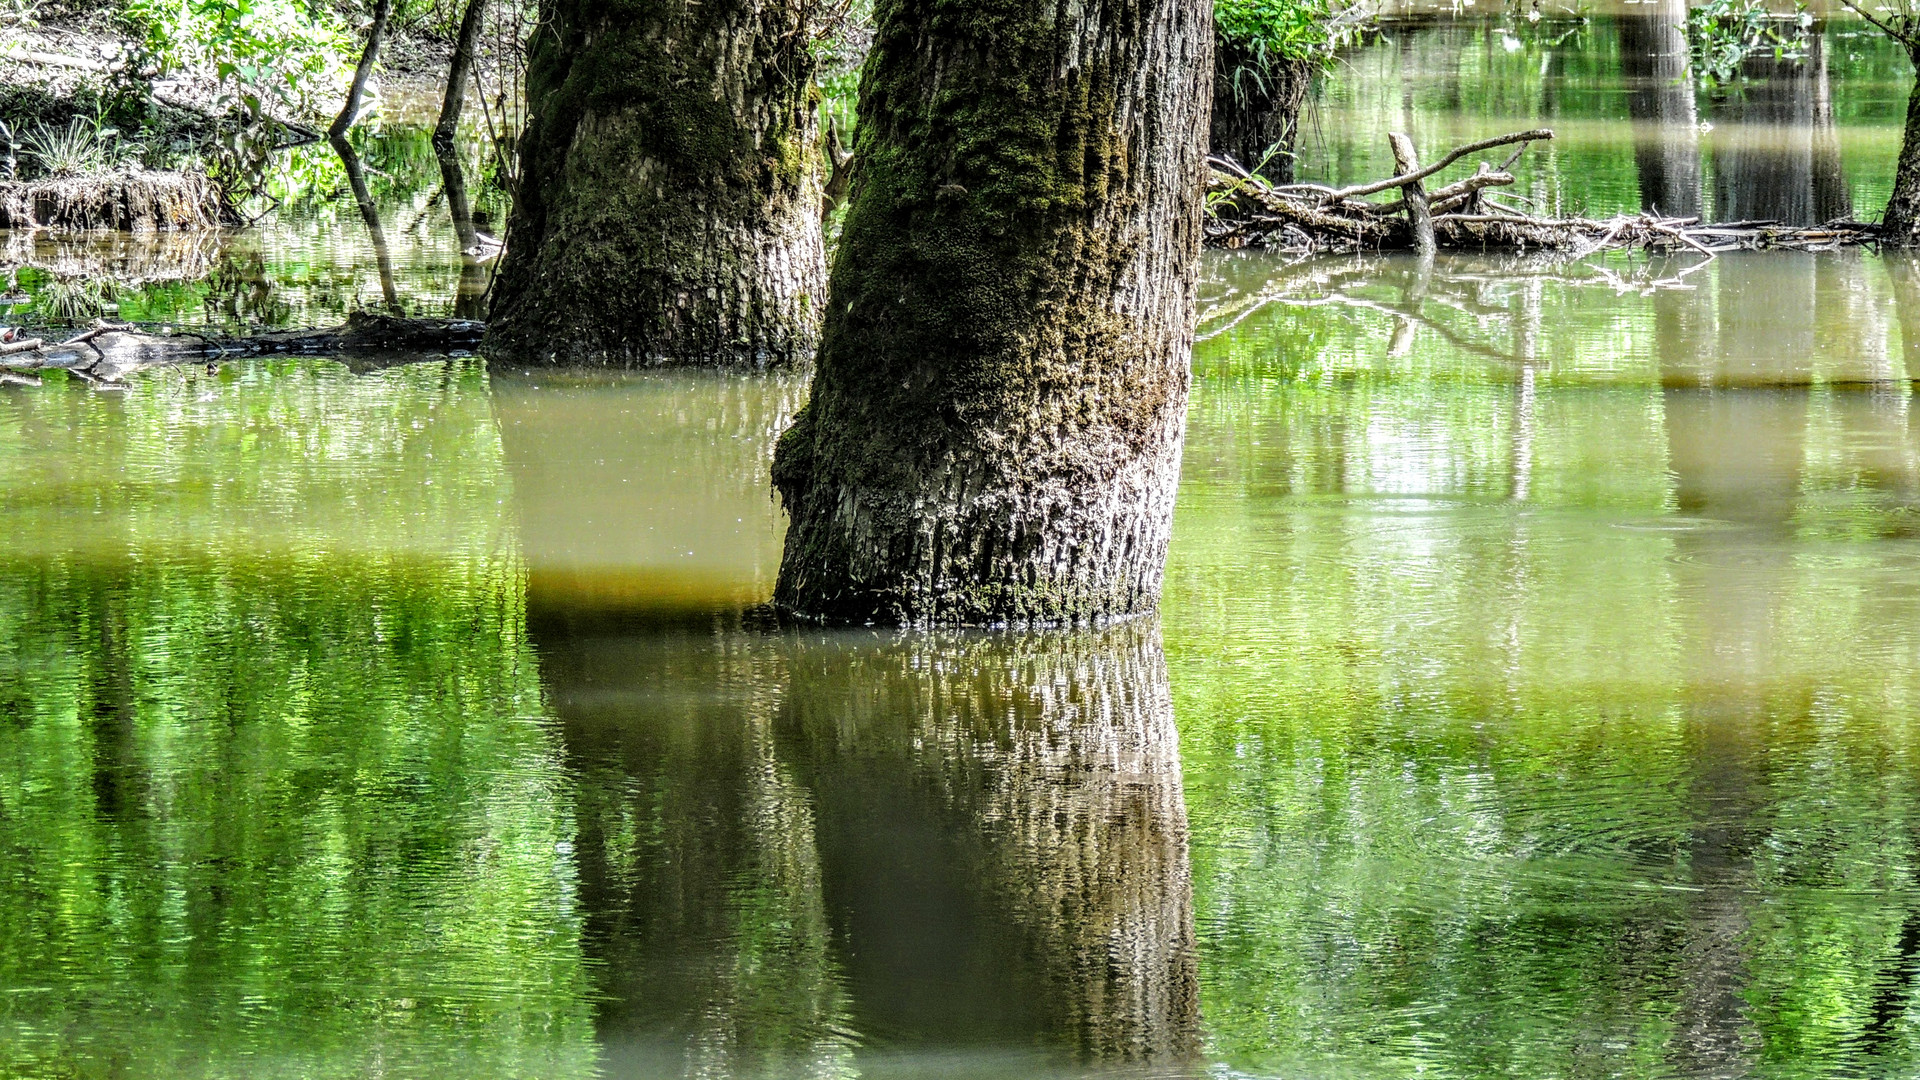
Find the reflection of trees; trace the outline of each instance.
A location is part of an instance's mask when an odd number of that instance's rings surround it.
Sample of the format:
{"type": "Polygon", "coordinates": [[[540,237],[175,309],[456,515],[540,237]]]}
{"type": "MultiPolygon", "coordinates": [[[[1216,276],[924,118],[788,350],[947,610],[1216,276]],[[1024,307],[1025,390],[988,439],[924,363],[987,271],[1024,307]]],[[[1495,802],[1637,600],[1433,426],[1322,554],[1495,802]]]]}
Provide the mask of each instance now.
{"type": "Polygon", "coordinates": [[[1652,260],[1619,270],[1599,262],[1568,262],[1562,254],[1500,256],[1448,256],[1427,262],[1405,254],[1310,257],[1281,262],[1267,255],[1221,256],[1209,261],[1202,287],[1198,339],[1203,342],[1233,333],[1242,324],[1271,309],[1325,309],[1338,313],[1373,312],[1396,320],[1386,351],[1389,358],[1407,357],[1421,337],[1437,338],[1450,350],[1520,369],[1540,361],[1546,287],[1603,289],[1616,295],[1630,290],[1650,295],[1690,287],[1686,279],[1705,264],[1694,257],[1652,260]]]}
{"type": "Polygon", "coordinates": [[[551,373],[534,378],[496,371],[491,384],[535,606],[711,609],[764,602],[771,594],[779,560],[783,516],[769,494],[772,447],[802,399],[807,383],[793,377],[666,373],[598,378],[551,373]]]}
{"type": "Polygon", "coordinates": [[[1157,628],[1147,624],[1085,634],[943,637],[662,630],[556,621],[536,625],[546,679],[582,779],[580,869],[590,949],[605,974],[601,1032],[614,1062],[650,1063],[656,1071],[806,1071],[858,1054],[1022,1048],[1102,1061],[1182,1061],[1197,1049],[1197,1008],[1184,807],[1173,723],[1157,628]]]}
{"type": "Polygon", "coordinates": [[[369,237],[375,257],[383,294],[387,308],[397,314],[403,313],[398,295],[389,247],[378,209],[366,180],[365,172],[353,147],[343,136],[333,139],[333,145],[346,171],[350,187],[369,237]]]}
{"type": "Polygon", "coordinates": [[[1670,216],[1695,216],[1701,214],[1702,202],[1697,116],[1686,35],[1687,5],[1684,0],[1664,0],[1619,19],[1622,76],[1629,86],[1628,106],[1632,121],[1642,209],[1670,216]]]}
{"type": "Polygon", "coordinates": [[[1682,919],[1678,963],[1680,1005],[1672,1051],[1676,1071],[1689,1076],[1740,1075],[1750,1068],[1760,1043],[1743,996],[1752,979],[1750,899],[1755,880],[1753,847],[1764,835],[1766,739],[1770,711],[1796,704],[1778,701],[1765,683],[1779,656],[1781,582],[1792,572],[1791,518],[1799,487],[1807,416],[1806,390],[1751,387],[1668,389],[1663,400],[1677,508],[1707,524],[1675,536],[1674,545],[1688,653],[1684,658],[1690,689],[1686,717],[1694,773],[1688,786],[1692,823],[1686,849],[1692,895],[1682,919]]]}
{"type": "Polygon", "coordinates": [[[9,1075],[368,1075],[384,1071],[463,1076],[582,1075],[593,1066],[565,863],[554,851],[571,826],[547,731],[522,719],[540,710],[531,658],[520,643],[518,578],[512,563],[453,568],[384,560],[10,561],[0,578],[0,838],[0,985],[37,988],[0,1011],[0,1071],[9,1075]]]}
{"type": "MultiPolygon", "coordinates": [[[[1722,258],[1680,288],[1604,308],[1614,319],[1630,303],[1635,348],[1656,354],[1665,388],[1540,385],[1528,422],[1502,422],[1508,386],[1493,378],[1446,383],[1456,351],[1429,339],[1428,372],[1364,377],[1388,346],[1377,328],[1356,348],[1361,379],[1267,379],[1268,340],[1227,338],[1196,411],[1182,540],[1168,602],[1195,847],[1209,1041],[1238,1069],[1272,1075],[1598,1075],[1624,1062],[1660,1075],[1909,1075],[1916,1053],[1915,826],[1920,763],[1907,723],[1920,682],[1908,494],[1919,454],[1905,385],[1820,389],[1826,378],[1899,376],[1869,339],[1886,340],[1877,257],[1722,258]],[[1488,468],[1529,439],[1534,508],[1504,508],[1488,468]],[[1204,405],[1246,379],[1231,414],[1204,405]]],[[[1477,341],[1501,347],[1520,323],[1489,320],[1477,341]]],[[[1405,302],[1385,286],[1368,299],[1405,302]]]]}
{"type": "Polygon", "coordinates": [[[1804,60],[1784,59],[1761,53],[1746,60],[1739,88],[1716,106],[1713,144],[1715,211],[1721,220],[1773,220],[1797,226],[1850,217],[1852,210],[1834,130],[1826,51],[1823,35],[1810,37],[1811,56],[1804,60]]]}
{"type": "Polygon", "coordinates": [[[570,798],[523,630],[525,595],[483,369],[477,362],[418,365],[365,378],[313,361],[236,366],[229,379],[165,372],[125,396],[49,393],[15,396],[0,421],[0,476],[11,530],[0,581],[0,986],[37,988],[0,1004],[0,1075],[322,1075],[575,1076],[594,1065],[569,861],[555,849],[573,834],[570,798]]]}
{"type": "Polygon", "coordinates": [[[600,973],[599,1034],[612,1075],[825,1075],[848,1051],[838,962],[829,940],[811,801],[773,749],[772,730],[786,660],[777,640],[748,633],[622,632],[617,626],[535,624],[543,671],[579,784],[578,864],[586,946],[600,973]]]}

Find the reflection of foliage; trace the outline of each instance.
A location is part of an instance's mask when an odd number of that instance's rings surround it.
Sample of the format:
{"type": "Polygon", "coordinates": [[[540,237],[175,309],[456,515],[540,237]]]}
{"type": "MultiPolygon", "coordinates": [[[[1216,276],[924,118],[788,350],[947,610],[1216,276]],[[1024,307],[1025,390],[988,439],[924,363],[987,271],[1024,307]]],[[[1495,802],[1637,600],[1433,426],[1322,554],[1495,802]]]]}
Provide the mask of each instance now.
{"type": "Polygon", "coordinates": [[[540,712],[535,669],[518,623],[518,573],[510,561],[418,565],[379,557],[339,560],[298,556],[286,560],[11,563],[0,577],[0,771],[0,844],[35,861],[0,860],[0,981],[40,988],[0,1014],[0,1071],[10,1075],[103,1075],[96,1063],[136,1055],[154,1075],[587,1075],[592,1053],[575,921],[564,910],[570,867],[557,851],[572,829],[540,712]]]}
{"type": "MultiPolygon", "coordinates": [[[[1322,306],[1202,345],[1164,616],[1191,825],[1204,1013],[1221,1075],[1582,1076],[1597,1045],[1622,1076],[1697,1075],[1672,1063],[1698,1041],[1684,1014],[1715,976],[1739,995],[1738,1026],[1757,1056],[1752,1075],[1811,1076],[1914,1074],[1917,1029],[1897,1010],[1869,1059],[1861,1051],[1911,959],[1920,757],[1905,718],[1882,705],[1920,692],[1911,652],[1883,663],[1834,664],[1834,642],[1908,639],[1912,610],[1876,585],[1901,573],[1906,549],[1850,530],[1912,503],[1920,466],[1902,424],[1847,390],[1756,406],[1808,419],[1783,464],[1802,495],[1781,535],[1724,527],[1654,536],[1610,526],[1671,513],[1682,447],[1728,414],[1724,395],[1660,395],[1660,371],[1641,368],[1622,389],[1518,381],[1515,371],[1431,338],[1403,359],[1381,358],[1383,329],[1322,306]],[[1331,337],[1304,379],[1275,359],[1309,337],[1331,337]],[[1819,565],[1802,564],[1809,520],[1829,524],[1819,565]],[[1516,501],[1514,481],[1524,463],[1531,494],[1516,501]],[[1715,840],[1739,836],[1734,860],[1715,840]]],[[[1626,310],[1614,291],[1547,284],[1539,355],[1549,365],[1578,354],[1593,371],[1635,352],[1668,353],[1688,322],[1660,304],[1701,299],[1680,290],[1626,310]]],[[[1717,477],[1735,499],[1781,480],[1750,461],[1717,477]]],[[[1213,284],[1250,292],[1262,278],[1248,272],[1213,284]]],[[[1884,344],[1884,325],[1865,319],[1851,331],[1884,344]]]]}
{"type": "Polygon", "coordinates": [[[125,396],[38,392],[10,400],[0,430],[0,489],[11,528],[0,594],[0,986],[37,988],[0,1004],[0,1075],[103,1076],[117,1059],[161,1076],[590,1076],[593,1033],[573,902],[572,809],[524,626],[524,593],[483,367],[434,363],[358,379],[332,363],[242,365],[217,375],[162,371],[125,396]]]}
{"type": "Polygon", "coordinates": [[[1687,27],[1693,70],[1704,85],[1720,85],[1734,80],[1749,57],[1766,55],[1778,60],[1803,60],[1809,55],[1812,18],[1801,3],[1792,15],[1773,14],[1766,0],[1711,0],[1706,5],[1692,9],[1688,15],[1687,27]]]}
{"type": "Polygon", "coordinates": [[[117,286],[111,281],[94,278],[64,278],[49,276],[32,288],[33,304],[21,312],[34,321],[51,325],[72,325],[84,323],[102,316],[115,308],[117,286]]]}

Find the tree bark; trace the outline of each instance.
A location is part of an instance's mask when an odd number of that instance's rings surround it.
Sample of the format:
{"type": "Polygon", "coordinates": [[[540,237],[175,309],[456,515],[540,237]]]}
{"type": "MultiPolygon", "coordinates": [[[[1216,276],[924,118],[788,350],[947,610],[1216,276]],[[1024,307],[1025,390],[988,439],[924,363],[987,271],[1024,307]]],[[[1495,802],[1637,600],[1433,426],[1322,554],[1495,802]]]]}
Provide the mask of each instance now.
{"type": "Polygon", "coordinates": [[[1256,76],[1257,60],[1244,49],[1224,41],[1217,41],[1210,139],[1212,153],[1230,157],[1275,184],[1294,183],[1299,119],[1316,65],[1308,61],[1279,61],[1256,76]]]}
{"type": "Polygon", "coordinates": [[[1883,219],[1884,238],[1888,244],[1905,247],[1920,247],[1920,41],[1907,47],[1917,78],[1910,94],[1902,147],[1898,160],[1893,188],[1883,219]]]}
{"type": "Polygon", "coordinates": [[[1212,25],[1206,0],[1096,0],[1074,5],[995,0],[963,5],[926,0],[883,0],[861,92],[859,157],[812,398],[777,450],[773,478],[791,518],[776,604],[813,619],[917,623],[1053,623],[1121,616],[1152,608],[1160,594],[1184,429],[1204,179],[1212,25]]]}
{"type": "Polygon", "coordinates": [[[392,0],[377,0],[367,40],[350,86],[349,93],[341,111],[329,127],[328,134],[331,141],[339,144],[357,120],[363,102],[365,88],[377,60],[380,47],[392,8],[392,0]]]}
{"type": "MultiPolygon", "coordinates": [[[[1416,251],[1422,258],[1430,258],[1436,251],[1437,245],[1426,192],[1423,182],[1415,178],[1401,187],[1416,251]]],[[[1421,167],[1416,149],[1408,134],[1389,133],[1389,141],[1399,175],[1410,176],[1419,172],[1421,167]]]]}
{"type": "Polygon", "coordinates": [[[542,0],[540,24],[531,41],[527,86],[530,121],[521,141],[521,165],[506,254],[495,286],[487,353],[519,363],[587,363],[634,367],[661,364],[772,366],[806,361],[817,343],[825,271],[820,219],[819,153],[807,0],[668,0],[634,7],[603,0],[542,0]]]}

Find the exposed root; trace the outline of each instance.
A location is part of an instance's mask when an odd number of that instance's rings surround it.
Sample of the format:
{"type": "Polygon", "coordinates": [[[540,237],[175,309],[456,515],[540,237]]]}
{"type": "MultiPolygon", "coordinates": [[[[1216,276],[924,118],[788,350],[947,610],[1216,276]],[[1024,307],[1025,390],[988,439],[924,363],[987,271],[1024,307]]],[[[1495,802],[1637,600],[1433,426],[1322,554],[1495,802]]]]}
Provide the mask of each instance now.
{"type": "Polygon", "coordinates": [[[136,169],[101,175],[58,177],[30,182],[14,181],[0,182],[0,228],[14,229],[153,231],[206,230],[219,228],[228,215],[218,187],[205,176],[193,173],[136,169]]]}
{"type": "MultiPolygon", "coordinates": [[[[1869,223],[1835,222],[1815,227],[1796,227],[1761,221],[1705,225],[1697,218],[1669,218],[1646,214],[1617,216],[1606,219],[1540,217],[1496,201],[1490,189],[1513,185],[1510,169],[1531,142],[1552,139],[1552,131],[1543,129],[1486,139],[1448,152],[1435,164],[1380,181],[1338,189],[1312,184],[1271,185],[1227,159],[1213,158],[1205,238],[1209,246],[1221,248],[1261,248],[1304,254],[1417,248],[1416,219],[1430,220],[1434,244],[1441,249],[1476,251],[1549,251],[1581,256],[1603,250],[1634,248],[1663,252],[1689,251],[1707,255],[1730,250],[1773,248],[1820,250],[1878,242],[1881,229],[1869,223]],[[1492,147],[1517,144],[1519,148],[1499,166],[1482,161],[1474,175],[1429,192],[1422,182],[1465,156],[1492,147]],[[1404,194],[1391,202],[1369,202],[1362,197],[1398,188],[1404,194]]],[[[1412,161],[1411,143],[1396,133],[1396,158],[1412,161]]]]}

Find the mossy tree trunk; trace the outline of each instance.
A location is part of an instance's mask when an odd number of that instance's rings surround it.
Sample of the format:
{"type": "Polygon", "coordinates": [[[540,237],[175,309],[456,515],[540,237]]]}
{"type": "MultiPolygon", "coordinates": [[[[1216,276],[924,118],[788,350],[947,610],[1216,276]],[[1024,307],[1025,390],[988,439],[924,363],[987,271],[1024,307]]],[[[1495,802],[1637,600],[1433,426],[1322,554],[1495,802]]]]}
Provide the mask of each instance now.
{"type": "Polygon", "coordinates": [[[807,360],[816,346],[825,272],[821,231],[817,122],[807,0],[542,0],[526,78],[530,120],[520,143],[521,164],[506,253],[495,288],[487,353],[515,363],[688,364],[762,367],[807,360]]]}
{"type": "Polygon", "coordinates": [[[876,40],[863,77],[855,177],[812,398],[777,450],[773,478],[792,520],[775,601],[789,612],[829,620],[928,623],[1062,622],[1125,615],[1153,607],[1160,591],[1184,430],[1206,141],[1212,29],[1208,0],[1094,0],[1069,6],[1014,0],[880,0],[876,40]]]}
{"type": "Polygon", "coordinates": [[[1230,157],[1276,184],[1295,182],[1295,155],[1300,117],[1316,65],[1309,61],[1279,61],[1263,68],[1249,51],[1224,40],[1217,42],[1210,141],[1213,153],[1230,157]]]}
{"type": "Polygon", "coordinates": [[[1905,247],[1920,247],[1920,41],[1903,42],[1906,46],[1916,74],[1916,80],[1910,94],[1902,147],[1898,160],[1893,188],[1883,220],[1886,242],[1905,247]]]}

